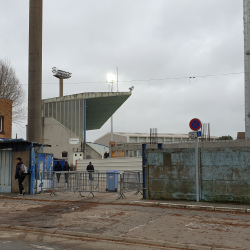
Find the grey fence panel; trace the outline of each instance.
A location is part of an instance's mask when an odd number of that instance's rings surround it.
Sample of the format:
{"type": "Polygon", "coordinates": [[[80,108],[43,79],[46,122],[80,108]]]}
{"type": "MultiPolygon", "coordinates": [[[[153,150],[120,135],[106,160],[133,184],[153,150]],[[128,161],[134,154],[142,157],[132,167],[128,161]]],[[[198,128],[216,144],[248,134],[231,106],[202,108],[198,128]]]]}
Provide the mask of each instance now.
{"type": "Polygon", "coordinates": [[[37,184],[37,193],[43,193],[48,192],[53,190],[54,182],[54,175],[55,173],[50,171],[46,171],[44,172],[40,172],[38,177],[37,184]]]}
{"type": "Polygon", "coordinates": [[[91,193],[93,197],[94,196],[94,192],[102,193],[107,192],[119,192],[120,190],[119,186],[120,178],[120,174],[118,173],[111,173],[95,171],[93,172],[89,172],[83,171],[85,172],[79,172],[79,181],[80,179],[79,186],[79,190],[80,196],[82,192],[89,192],[89,193],[88,197],[91,193]]]}
{"type": "Polygon", "coordinates": [[[39,175],[39,179],[37,182],[37,186],[41,188],[36,190],[44,193],[50,191],[51,191],[51,194],[57,195],[58,192],[78,192],[80,197],[84,197],[81,193],[88,193],[88,197],[90,194],[94,197],[95,192],[101,193],[110,192],[119,194],[117,199],[122,198],[126,198],[124,192],[136,191],[136,194],[140,192],[141,186],[141,175],[140,171],[125,171],[122,175],[118,172],[103,172],[95,171],[91,172],[85,171],[70,171],[68,172],[62,171],[53,172],[41,172],[39,175]]]}
{"type": "Polygon", "coordinates": [[[123,193],[125,192],[136,191],[135,194],[136,196],[139,192],[140,193],[142,194],[141,189],[142,191],[142,171],[124,171],[124,173],[122,175],[122,183],[123,193]]]}

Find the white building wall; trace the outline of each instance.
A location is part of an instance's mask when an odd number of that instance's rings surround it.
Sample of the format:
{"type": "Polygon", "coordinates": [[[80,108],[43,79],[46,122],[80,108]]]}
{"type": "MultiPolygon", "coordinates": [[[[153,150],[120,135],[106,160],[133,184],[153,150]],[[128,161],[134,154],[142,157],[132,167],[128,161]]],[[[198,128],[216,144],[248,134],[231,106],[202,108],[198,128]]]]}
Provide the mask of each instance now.
{"type": "Polygon", "coordinates": [[[130,157],[126,158],[113,158],[101,159],[81,160],[77,161],[77,170],[80,171],[85,171],[87,166],[91,161],[93,165],[95,170],[100,171],[106,171],[115,170],[120,172],[121,174],[125,171],[142,171],[142,158],[137,158],[130,157]]]}

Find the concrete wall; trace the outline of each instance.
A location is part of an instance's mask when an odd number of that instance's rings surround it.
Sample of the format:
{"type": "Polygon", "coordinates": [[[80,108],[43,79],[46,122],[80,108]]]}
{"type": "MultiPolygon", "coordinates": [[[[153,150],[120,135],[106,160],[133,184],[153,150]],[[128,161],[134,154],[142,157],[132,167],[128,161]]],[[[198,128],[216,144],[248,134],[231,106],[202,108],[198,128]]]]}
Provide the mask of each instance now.
{"type": "Polygon", "coordinates": [[[12,100],[2,99],[0,99],[0,117],[3,117],[3,129],[4,130],[0,131],[0,138],[6,138],[11,139],[12,137],[12,104],[13,104],[12,100]]]}
{"type": "MultiPolygon", "coordinates": [[[[13,152],[13,157],[12,174],[12,193],[19,193],[19,189],[18,180],[15,180],[16,164],[16,160],[18,157],[22,158],[23,162],[26,166],[29,166],[29,160],[30,152],[28,149],[27,151],[13,152]]],[[[23,184],[25,190],[28,195],[29,191],[29,176],[27,176],[24,181],[23,184]]]]}
{"type": "MultiPolygon", "coordinates": [[[[201,196],[201,200],[206,201],[231,202],[239,202],[250,203],[250,147],[241,148],[203,148],[199,149],[200,164],[201,196]]],[[[154,199],[173,199],[196,200],[195,166],[195,162],[194,149],[190,148],[184,149],[175,149],[150,149],[146,150],[147,167],[146,175],[147,197],[154,199]]]]}
{"type": "Polygon", "coordinates": [[[67,153],[68,151],[68,158],[65,160],[68,160],[69,164],[73,164],[73,149],[75,149],[79,148],[80,152],[81,140],[79,140],[80,144],[69,144],[69,139],[72,138],[78,138],[78,136],[73,133],[53,118],[42,118],[44,119],[43,132],[43,143],[51,145],[51,147],[44,147],[42,150],[43,153],[49,153],[54,154],[54,158],[62,158],[62,152],[66,151],[67,153]]]}

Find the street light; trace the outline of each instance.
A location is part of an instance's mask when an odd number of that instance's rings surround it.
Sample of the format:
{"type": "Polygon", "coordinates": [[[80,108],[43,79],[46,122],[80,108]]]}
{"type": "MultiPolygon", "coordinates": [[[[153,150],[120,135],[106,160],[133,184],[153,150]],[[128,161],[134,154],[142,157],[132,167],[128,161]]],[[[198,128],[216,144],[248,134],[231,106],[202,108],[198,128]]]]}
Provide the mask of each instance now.
{"type": "MultiPolygon", "coordinates": [[[[113,75],[112,73],[108,73],[107,76],[107,82],[110,83],[111,83],[111,92],[113,92],[113,83],[117,81],[117,76],[113,75]]],[[[113,141],[113,114],[111,117],[111,141],[113,141]]]]}
{"type": "Polygon", "coordinates": [[[113,92],[113,86],[114,82],[118,81],[117,80],[117,76],[112,74],[113,73],[108,73],[107,76],[107,82],[110,83],[111,83],[111,92],[113,92]]]}

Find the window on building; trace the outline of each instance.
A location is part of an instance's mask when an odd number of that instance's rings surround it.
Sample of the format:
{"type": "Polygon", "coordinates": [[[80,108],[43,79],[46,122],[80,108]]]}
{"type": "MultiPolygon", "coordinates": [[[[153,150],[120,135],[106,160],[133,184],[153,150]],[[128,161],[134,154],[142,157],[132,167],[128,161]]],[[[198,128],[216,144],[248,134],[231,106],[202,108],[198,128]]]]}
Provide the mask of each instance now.
{"type": "Polygon", "coordinates": [[[3,133],[3,118],[4,117],[0,116],[0,133],[3,133]]]}
{"type": "Polygon", "coordinates": [[[67,158],[68,156],[68,152],[64,152],[66,151],[62,152],[62,158],[67,158]]]}

